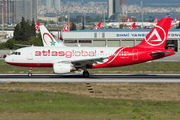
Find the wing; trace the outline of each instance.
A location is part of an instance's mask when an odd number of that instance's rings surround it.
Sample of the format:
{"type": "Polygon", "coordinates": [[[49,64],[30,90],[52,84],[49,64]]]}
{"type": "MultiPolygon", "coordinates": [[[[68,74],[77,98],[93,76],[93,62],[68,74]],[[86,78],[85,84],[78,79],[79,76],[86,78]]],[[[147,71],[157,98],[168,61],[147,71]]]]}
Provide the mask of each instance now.
{"type": "Polygon", "coordinates": [[[33,45],[27,45],[19,44],[15,44],[13,45],[24,47],[29,47],[33,45]]]}
{"type": "Polygon", "coordinates": [[[92,58],[85,58],[81,59],[77,58],[79,59],[74,58],[76,59],[62,60],[57,63],[69,62],[75,64],[81,65],[82,66],[95,64],[99,62],[105,62],[103,61],[107,59],[107,57],[94,57],[92,58]]]}

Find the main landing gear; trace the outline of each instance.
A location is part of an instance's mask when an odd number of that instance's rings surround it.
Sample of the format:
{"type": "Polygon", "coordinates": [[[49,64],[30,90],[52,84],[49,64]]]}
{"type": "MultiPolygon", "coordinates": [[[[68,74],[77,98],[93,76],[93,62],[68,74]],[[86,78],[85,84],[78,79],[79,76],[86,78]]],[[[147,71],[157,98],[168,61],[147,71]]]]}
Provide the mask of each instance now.
{"type": "Polygon", "coordinates": [[[84,66],[80,69],[84,70],[83,75],[84,78],[88,78],[89,76],[89,72],[87,70],[86,66],[84,66]]]}
{"type": "Polygon", "coordinates": [[[32,69],[34,68],[30,67],[28,75],[30,78],[32,75],[32,69]]]}
{"type": "Polygon", "coordinates": [[[89,72],[88,71],[84,71],[83,73],[83,77],[88,78],[89,76],[89,72]]]}

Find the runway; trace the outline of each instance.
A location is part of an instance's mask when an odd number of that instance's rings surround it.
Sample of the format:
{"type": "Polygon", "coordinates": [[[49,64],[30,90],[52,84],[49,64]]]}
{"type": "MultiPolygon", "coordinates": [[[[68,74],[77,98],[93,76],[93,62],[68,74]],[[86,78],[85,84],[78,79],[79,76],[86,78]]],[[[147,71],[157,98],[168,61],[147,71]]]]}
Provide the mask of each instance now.
{"type": "Polygon", "coordinates": [[[90,74],[90,76],[89,78],[85,78],[81,75],[83,74],[68,74],[64,75],[48,74],[33,74],[33,76],[32,77],[28,77],[27,74],[0,74],[0,83],[13,82],[49,82],[49,83],[53,82],[62,83],[81,82],[88,82],[97,83],[102,82],[111,83],[109,82],[121,83],[125,82],[132,83],[180,83],[180,74],[90,74]]]}

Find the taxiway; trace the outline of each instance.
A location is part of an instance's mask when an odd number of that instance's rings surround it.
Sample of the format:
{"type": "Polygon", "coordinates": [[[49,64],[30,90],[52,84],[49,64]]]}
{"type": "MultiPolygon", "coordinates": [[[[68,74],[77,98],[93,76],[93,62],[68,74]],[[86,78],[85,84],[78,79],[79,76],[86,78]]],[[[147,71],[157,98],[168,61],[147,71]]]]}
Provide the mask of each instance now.
{"type": "Polygon", "coordinates": [[[90,76],[89,78],[85,78],[81,75],[83,74],[69,74],[65,75],[47,74],[33,74],[33,76],[29,78],[27,74],[0,74],[0,83],[13,82],[59,82],[63,83],[78,82],[91,82],[95,83],[100,82],[114,82],[121,83],[125,82],[132,83],[180,83],[180,74],[90,74],[90,76]]]}

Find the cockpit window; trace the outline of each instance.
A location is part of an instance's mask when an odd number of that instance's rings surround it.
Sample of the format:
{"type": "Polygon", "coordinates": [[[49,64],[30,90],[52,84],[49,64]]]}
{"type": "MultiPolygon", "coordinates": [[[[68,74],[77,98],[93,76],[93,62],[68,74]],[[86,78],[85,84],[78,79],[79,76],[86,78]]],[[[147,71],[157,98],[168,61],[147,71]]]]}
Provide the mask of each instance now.
{"type": "Polygon", "coordinates": [[[21,55],[21,52],[13,52],[12,55],[21,55]]]}

